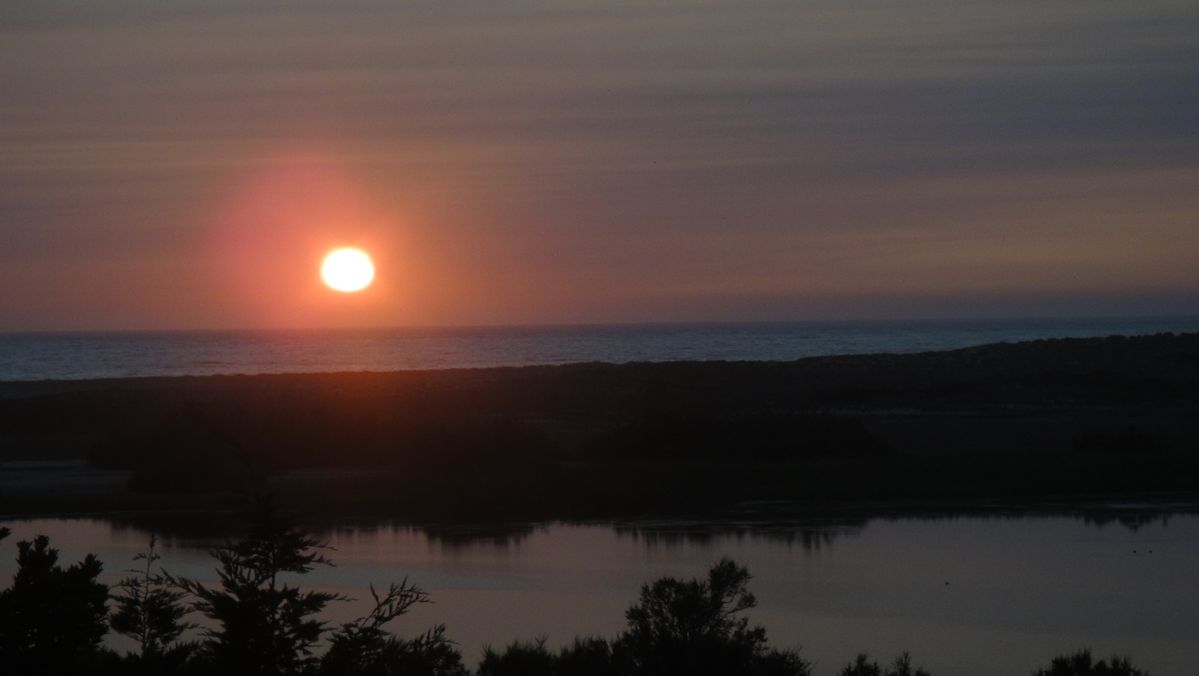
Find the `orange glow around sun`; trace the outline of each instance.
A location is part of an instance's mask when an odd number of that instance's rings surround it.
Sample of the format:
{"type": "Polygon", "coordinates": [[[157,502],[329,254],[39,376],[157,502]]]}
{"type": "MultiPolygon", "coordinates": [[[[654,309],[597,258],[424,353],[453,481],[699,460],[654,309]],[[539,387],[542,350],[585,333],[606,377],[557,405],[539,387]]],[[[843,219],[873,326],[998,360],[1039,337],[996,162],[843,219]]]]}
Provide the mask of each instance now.
{"type": "Polygon", "coordinates": [[[213,209],[208,235],[213,288],[223,294],[227,309],[221,321],[258,328],[348,327],[374,325],[409,317],[413,271],[410,265],[399,265],[401,251],[408,251],[407,234],[410,221],[407,203],[397,205],[395,196],[381,203],[370,189],[373,184],[334,159],[337,153],[313,148],[273,153],[231,180],[226,198],[213,209]],[[350,248],[354,253],[339,253],[350,248]]]}
{"type": "Polygon", "coordinates": [[[358,292],[368,287],[374,279],[375,269],[369,255],[359,249],[346,247],[333,250],[326,255],[321,267],[321,276],[327,286],[334,290],[346,293],[358,292]]]}

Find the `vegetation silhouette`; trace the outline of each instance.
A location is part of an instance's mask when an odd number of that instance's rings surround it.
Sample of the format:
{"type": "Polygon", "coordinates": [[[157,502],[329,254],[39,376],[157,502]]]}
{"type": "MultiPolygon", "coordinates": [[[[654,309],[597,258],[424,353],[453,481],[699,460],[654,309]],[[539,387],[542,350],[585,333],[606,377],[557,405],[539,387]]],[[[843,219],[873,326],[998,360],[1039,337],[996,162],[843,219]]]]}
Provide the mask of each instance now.
{"type": "Polygon", "coordinates": [[[892,664],[884,668],[874,661],[870,660],[867,654],[861,653],[840,672],[840,676],[931,676],[930,672],[918,667],[912,667],[910,655],[906,652],[899,655],[892,664]]]}
{"type": "Polygon", "coordinates": [[[813,503],[902,505],[915,500],[952,502],[1051,500],[1175,493],[1192,495],[1199,470],[1194,421],[1199,415],[1199,334],[1041,341],[921,354],[825,357],[775,363],[738,362],[598,364],[446,371],[155,378],[69,383],[0,383],[0,454],[3,460],[87,459],[96,470],[128,473],[128,484],[65,496],[5,490],[0,506],[7,513],[95,509],[219,509],[247,470],[260,473],[284,508],[298,506],[319,492],[325,514],[390,517],[426,522],[616,517],[636,513],[677,513],[748,501],[802,500],[813,503]]]}
{"type": "Polygon", "coordinates": [[[157,538],[152,534],[147,550],[134,555],[134,560],[143,562],[142,568],[127,570],[132,574],[116,584],[116,592],[109,596],[116,604],[116,610],[108,617],[112,629],[133,639],[139,647],[139,652],[130,654],[127,659],[133,672],[145,674],[168,674],[178,670],[187,662],[197,646],[193,643],[178,643],[179,636],[196,626],[183,620],[189,611],[183,602],[187,596],[157,565],[161,558],[156,550],[157,538]]]}
{"type": "Polygon", "coordinates": [[[781,652],[768,646],[765,628],[750,625],[744,612],[756,606],[756,597],[747,589],[750,576],[748,569],[724,558],[710,569],[706,579],[679,580],[672,578],[663,578],[642,587],[638,603],[626,612],[627,628],[617,640],[617,652],[626,654],[634,674],[647,676],[671,674],[756,674],[760,673],[806,675],[809,667],[794,652],[781,652]]]}
{"type": "Polygon", "coordinates": [[[1133,666],[1127,657],[1111,656],[1110,661],[1100,660],[1095,663],[1089,650],[1084,649],[1072,654],[1054,658],[1049,667],[1040,669],[1034,672],[1033,676],[1148,676],[1148,673],[1133,666]]]}
{"type": "Polygon", "coordinates": [[[368,676],[397,676],[409,674],[436,676],[464,676],[468,674],[454,643],[447,638],[445,625],[439,625],[412,639],[401,639],[385,631],[383,626],[407,612],[413,605],[429,602],[428,594],[405,579],[398,584],[392,583],[386,593],[381,595],[371,586],[370,591],[375,606],[366,616],[345,624],[332,636],[329,649],[320,660],[320,673],[334,676],[341,674],[368,676]]]}
{"type": "Polygon", "coordinates": [[[573,642],[561,649],[557,657],[556,669],[559,674],[574,676],[608,676],[612,674],[628,673],[630,669],[626,659],[618,651],[614,651],[610,643],[605,639],[594,637],[586,638],[576,637],[573,642]]]}
{"type": "Polygon", "coordinates": [[[807,457],[868,457],[886,454],[889,450],[885,442],[869,431],[860,418],[824,413],[782,413],[775,411],[745,411],[725,412],[715,411],[686,415],[670,412],[649,415],[595,439],[592,454],[608,453],[617,458],[696,460],[742,464],[748,460],[783,460],[807,457]]]}
{"type": "MultiPolygon", "coordinates": [[[[58,564],[58,550],[50,547],[47,537],[39,535],[32,540],[18,542],[17,571],[9,588],[0,591],[0,663],[9,674],[55,674],[84,673],[92,663],[107,628],[107,610],[108,588],[97,580],[103,564],[91,553],[80,562],[64,568],[58,564]]],[[[0,529],[0,541],[9,535],[9,529],[0,529]]]]}
{"type": "MultiPolygon", "coordinates": [[[[545,638],[541,637],[530,641],[516,641],[508,645],[503,652],[496,652],[489,646],[485,648],[484,655],[477,672],[479,676],[555,676],[560,673],[558,659],[545,648],[545,638]]],[[[608,662],[609,656],[605,655],[602,662],[603,668],[610,668],[608,662]]]]}
{"type": "MultiPolygon", "coordinates": [[[[280,514],[269,499],[254,500],[247,535],[212,550],[220,583],[216,588],[172,575],[157,567],[156,541],[133,559],[142,565],[117,584],[113,594],[97,580],[102,564],[92,555],[64,569],[44,535],[19,543],[18,569],[11,587],[0,591],[0,664],[8,674],[97,674],[101,676],[470,676],[459,651],[440,624],[409,640],[387,632],[386,624],[430,600],[427,593],[405,579],[381,592],[370,587],[373,607],[366,615],[330,631],[318,613],[338,597],[279,581],[281,575],[300,576],[328,562],[323,544],[293,520],[280,514]],[[135,639],[137,650],[121,656],[100,644],[110,622],[113,630],[135,639]],[[203,612],[212,623],[198,643],[178,640],[193,626],[184,620],[189,611],[203,612]],[[325,636],[328,648],[318,656],[314,645],[325,636]],[[108,616],[107,600],[115,600],[115,612],[108,616]]],[[[545,638],[514,642],[500,652],[487,648],[475,673],[483,676],[810,676],[810,665],[795,651],[770,647],[764,628],[751,625],[744,613],[756,606],[745,567],[725,558],[712,566],[705,577],[687,580],[665,577],[646,584],[626,614],[626,628],[613,638],[578,638],[555,653],[546,648],[545,638]]],[[[1055,658],[1032,676],[1149,676],[1126,658],[1094,661],[1087,650],[1055,658]]],[[[862,654],[840,671],[840,676],[931,676],[904,653],[885,668],[862,654]]],[[[0,541],[10,534],[0,527],[0,541]]]]}
{"type": "Polygon", "coordinates": [[[747,569],[726,558],[711,567],[705,579],[680,580],[668,576],[643,586],[637,602],[626,611],[626,629],[610,641],[600,638],[579,638],[555,654],[546,649],[544,639],[512,642],[502,653],[487,648],[478,672],[480,676],[544,675],[549,676],[670,676],[678,673],[699,676],[808,676],[810,666],[794,651],[782,651],[769,646],[764,627],[751,626],[744,612],[756,606],[755,596],[747,589],[750,575],[747,569]]]}
{"type": "Polygon", "coordinates": [[[218,563],[219,587],[210,587],[196,580],[182,577],[168,577],[171,583],[195,597],[193,608],[209,618],[213,626],[203,632],[208,639],[200,646],[203,657],[219,670],[268,675],[301,673],[318,664],[311,651],[325,630],[325,623],[316,617],[327,604],[340,598],[337,594],[302,589],[279,579],[285,574],[304,575],[319,565],[332,565],[322,553],[326,546],[275,509],[269,498],[254,494],[252,507],[247,513],[250,529],[245,537],[213,549],[210,554],[218,563]]]}

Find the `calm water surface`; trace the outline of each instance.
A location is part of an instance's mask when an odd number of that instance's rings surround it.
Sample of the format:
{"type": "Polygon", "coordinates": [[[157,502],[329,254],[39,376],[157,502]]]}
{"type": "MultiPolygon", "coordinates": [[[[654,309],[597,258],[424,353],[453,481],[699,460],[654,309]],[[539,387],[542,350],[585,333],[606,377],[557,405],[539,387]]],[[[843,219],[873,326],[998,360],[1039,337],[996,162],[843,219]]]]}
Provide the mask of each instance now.
{"type": "MultiPolygon", "coordinates": [[[[1127,653],[1157,676],[1196,674],[1199,660],[1199,515],[1177,515],[1154,519],[1133,528],[1115,523],[1101,525],[1071,517],[903,519],[722,529],[675,522],[610,525],[545,524],[479,537],[457,530],[435,532],[405,527],[344,528],[327,532],[337,566],[310,574],[304,582],[363,598],[368,582],[380,585],[406,576],[431,592],[434,601],[393,625],[402,634],[444,622],[472,666],[484,646],[543,635],[554,645],[578,635],[614,635],[642,583],[662,575],[699,576],[719,557],[729,556],[750,567],[759,604],[752,617],[766,626],[775,645],[800,647],[818,674],[833,674],[860,650],[888,659],[905,649],[936,674],[1024,674],[1061,652],[1089,646],[1100,654],[1127,653]]],[[[105,521],[53,519],[9,522],[15,534],[0,547],[11,548],[16,540],[46,533],[68,563],[92,551],[102,558],[110,582],[146,542],[148,533],[105,521]]],[[[200,541],[176,538],[165,541],[164,565],[174,573],[212,579],[212,566],[200,541]]],[[[328,615],[337,621],[362,611],[362,603],[345,603],[328,615]]],[[[12,575],[13,556],[0,556],[0,576],[12,575]]]]}
{"type": "Polygon", "coordinates": [[[1049,319],[966,321],[819,322],[549,327],[430,328],[288,331],[239,331],[0,334],[0,380],[20,380],[228,374],[514,366],[596,361],[613,362],[691,360],[789,360],[820,355],[941,350],[991,343],[1062,337],[1080,337],[1199,331],[1199,317],[1159,317],[1151,318],[1049,319]]]}

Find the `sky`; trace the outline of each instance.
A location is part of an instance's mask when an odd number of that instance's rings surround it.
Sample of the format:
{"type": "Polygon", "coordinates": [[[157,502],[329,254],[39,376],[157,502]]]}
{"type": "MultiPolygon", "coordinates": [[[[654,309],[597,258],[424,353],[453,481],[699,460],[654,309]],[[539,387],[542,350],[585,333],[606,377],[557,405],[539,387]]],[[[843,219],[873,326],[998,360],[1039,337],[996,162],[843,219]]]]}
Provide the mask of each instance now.
{"type": "Polygon", "coordinates": [[[1199,2],[1076,1],[554,2],[5,1],[0,15],[0,330],[162,329],[1199,314],[1199,2]],[[367,292],[341,295],[322,286],[317,269],[326,250],[356,245],[373,255],[379,276],[367,292]]]}

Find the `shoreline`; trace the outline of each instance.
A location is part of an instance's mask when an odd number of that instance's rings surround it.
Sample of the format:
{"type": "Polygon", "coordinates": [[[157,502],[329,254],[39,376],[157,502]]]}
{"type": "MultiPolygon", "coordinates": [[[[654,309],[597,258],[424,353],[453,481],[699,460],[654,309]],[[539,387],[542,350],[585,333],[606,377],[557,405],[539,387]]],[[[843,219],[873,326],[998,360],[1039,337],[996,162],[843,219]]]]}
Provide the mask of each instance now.
{"type": "MultiPolygon", "coordinates": [[[[873,521],[930,521],[962,519],[1073,519],[1099,526],[1116,525],[1135,531],[1145,524],[1174,517],[1199,515],[1199,492],[1110,496],[1062,496],[1032,500],[843,502],[813,504],[794,502],[730,505],[709,511],[618,514],[603,517],[500,520],[408,520],[377,514],[317,514],[310,511],[293,514],[307,527],[318,533],[349,528],[376,529],[412,529],[459,541],[492,540],[504,536],[518,538],[540,528],[558,526],[608,528],[620,532],[674,533],[702,537],[735,534],[762,535],[862,527],[873,521]]],[[[150,509],[127,511],[0,513],[0,524],[47,520],[100,521],[174,537],[201,537],[225,536],[240,533],[241,521],[236,508],[213,507],[166,511],[150,509]]]]}
{"type": "Polygon", "coordinates": [[[229,376],[368,373],[381,374],[401,371],[558,366],[586,363],[629,364],[720,361],[733,362],[787,362],[809,358],[895,354],[905,355],[1040,340],[1146,336],[1199,331],[1199,316],[951,321],[705,323],[673,325],[631,325],[568,327],[505,327],[462,329],[367,329],[344,331],[133,332],[64,334],[0,334],[0,351],[10,359],[0,370],[0,382],[29,383],[220,375],[229,376]]]}
{"type": "Polygon", "coordinates": [[[265,371],[113,376],[73,378],[0,379],[0,399],[33,397],[99,388],[133,386],[139,388],[152,388],[157,385],[181,384],[252,379],[274,380],[298,378],[379,378],[444,374],[471,374],[591,368],[716,367],[726,366],[799,367],[810,364],[824,365],[837,362],[850,366],[859,361],[921,360],[953,355],[1010,348],[1035,350],[1044,347],[1066,347],[1125,341],[1133,342],[1160,339],[1199,340],[1199,331],[1190,332],[1166,331],[1131,335],[1114,334],[1086,337],[1052,337],[1027,340],[990,342],[951,348],[909,351],[850,352],[811,355],[788,359],[677,359],[612,361],[594,360],[476,366],[429,367],[425,368],[265,371]]]}

